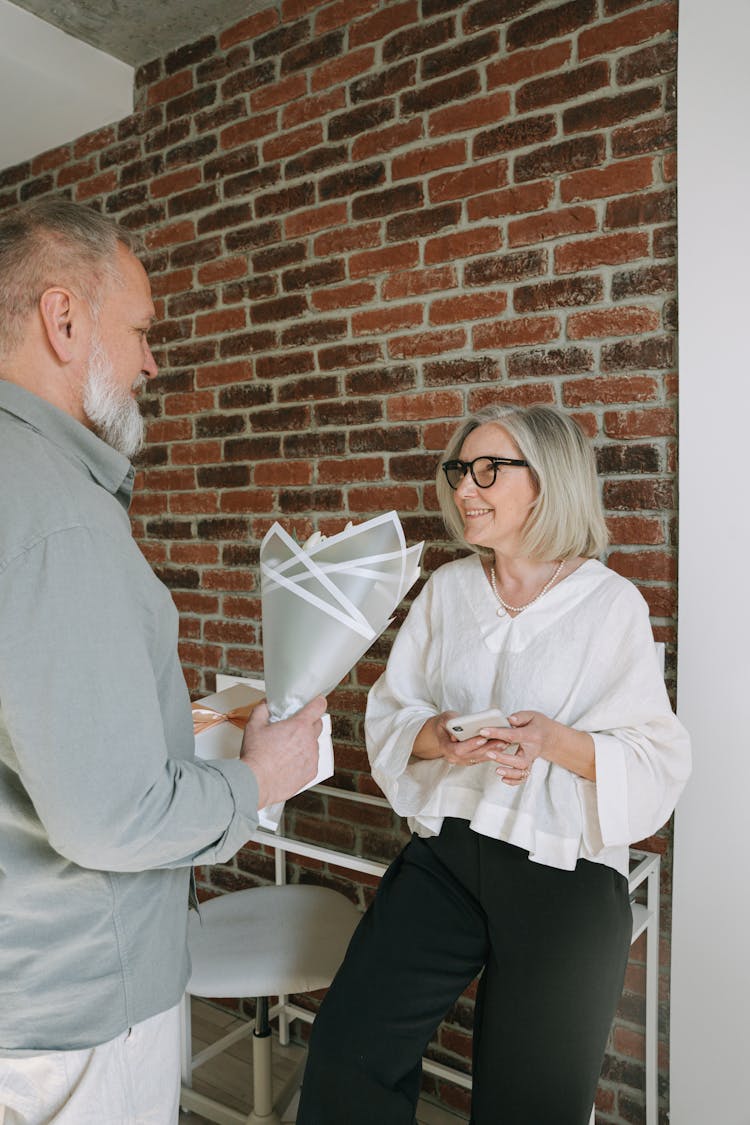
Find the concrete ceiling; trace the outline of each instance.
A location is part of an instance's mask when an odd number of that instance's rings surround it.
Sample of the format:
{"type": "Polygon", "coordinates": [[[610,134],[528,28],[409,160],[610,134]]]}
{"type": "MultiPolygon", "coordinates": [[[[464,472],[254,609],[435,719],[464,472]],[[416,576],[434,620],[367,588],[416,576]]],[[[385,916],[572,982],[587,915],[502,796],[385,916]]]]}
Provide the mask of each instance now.
{"type": "Polygon", "coordinates": [[[12,0],[15,4],[75,38],[133,66],[137,66],[169,51],[229,25],[268,5],[268,0],[12,0]]]}

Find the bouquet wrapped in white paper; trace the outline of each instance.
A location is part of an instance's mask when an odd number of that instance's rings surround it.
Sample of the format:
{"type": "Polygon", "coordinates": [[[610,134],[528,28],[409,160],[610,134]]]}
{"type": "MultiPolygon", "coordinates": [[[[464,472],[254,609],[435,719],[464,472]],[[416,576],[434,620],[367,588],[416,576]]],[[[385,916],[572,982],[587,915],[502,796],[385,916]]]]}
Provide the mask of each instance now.
{"type": "Polygon", "coordinates": [[[329,537],[316,533],[301,547],[277,522],[270,528],[261,545],[260,554],[264,673],[269,710],[275,718],[285,718],[318,694],[327,694],[335,687],[392,621],[394,611],[417,578],[423,543],[407,548],[398,515],[392,511],[329,537]]]}

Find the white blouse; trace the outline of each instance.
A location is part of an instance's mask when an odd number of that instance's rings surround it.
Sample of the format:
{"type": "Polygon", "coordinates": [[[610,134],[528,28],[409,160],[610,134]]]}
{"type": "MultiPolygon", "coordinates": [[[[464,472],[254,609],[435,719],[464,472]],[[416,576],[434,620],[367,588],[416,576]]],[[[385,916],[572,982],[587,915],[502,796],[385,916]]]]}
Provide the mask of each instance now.
{"type": "Polygon", "coordinates": [[[671,710],[655,649],[646,602],[633,584],[594,560],[588,560],[518,617],[496,616],[498,607],[477,554],[441,566],[424,586],[397,635],[385,672],[371,689],[366,712],[366,742],[374,777],[398,814],[408,817],[410,828],[423,837],[438,834],[445,816],[467,819],[473,830],[528,850],[531,860],[562,869],[573,869],[579,857],[604,863],[627,875],[628,845],[655,832],[667,821],[690,773],[690,738],[671,710]],[[509,715],[518,710],[536,710],[564,724],[593,734],[597,782],[590,781],[538,757],[525,784],[513,787],[502,784],[491,761],[470,767],[410,757],[414,740],[427,719],[449,709],[463,715],[494,707],[509,715]]]}

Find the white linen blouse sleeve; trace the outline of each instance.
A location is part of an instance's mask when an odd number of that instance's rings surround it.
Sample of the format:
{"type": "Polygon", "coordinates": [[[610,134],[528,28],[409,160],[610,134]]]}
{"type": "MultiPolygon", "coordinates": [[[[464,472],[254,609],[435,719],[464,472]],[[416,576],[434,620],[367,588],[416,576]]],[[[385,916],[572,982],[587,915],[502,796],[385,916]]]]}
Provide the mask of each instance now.
{"type": "Polygon", "coordinates": [[[690,737],[672,711],[656,652],[646,603],[635,587],[628,583],[619,590],[599,631],[599,640],[586,676],[591,676],[586,693],[592,703],[574,725],[591,733],[595,742],[596,784],[580,780],[584,809],[584,831],[591,849],[628,845],[650,836],[665,824],[672,813],[691,771],[690,737]]]}
{"type": "Polygon", "coordinates": [[[431,692],[428,681],[427,662],[431,646],[438,642],[431,627],[430,612],[435,583],[431,578],[414,602],[394,641],[385,671],[369,692],[365,723],[366,744],[373,776],[396,812],[403,816],[411,816],[420,811],[451,768],[444,759],[427,760],[411,759],[412,748],[417,735],[425,722],[441,712],[442,708],[431,692]]]}

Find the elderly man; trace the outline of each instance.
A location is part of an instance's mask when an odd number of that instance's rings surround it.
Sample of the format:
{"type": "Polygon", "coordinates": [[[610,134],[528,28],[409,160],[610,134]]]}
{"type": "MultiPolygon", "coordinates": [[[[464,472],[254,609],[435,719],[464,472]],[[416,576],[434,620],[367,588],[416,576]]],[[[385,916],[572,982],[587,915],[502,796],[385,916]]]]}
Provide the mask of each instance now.
{"type": "Polygon", "coordinates": [[[196,761],[189,698],[177,655],[178,616],[169,593],[155,577],[131,537],[127,512],[135,473],[129,461],[142,444],[143,421],[133,394],[158,372],[147,339],[154,312],[149,282],[128,234],[94,211],[61,199],[38,202],[0,218],[0,848],[0,1122],[7,1124],[170,1125],[177,1117],[179,1081],[178,1005],[187,980],[186,924],[191,866],[228,860],[252,834],[260,807],[288,796],[314,777],[324,699],[314,700],[289,720],[270,724],[265,704],[257,707],[246,729],[239,761],[196,761]]]}

